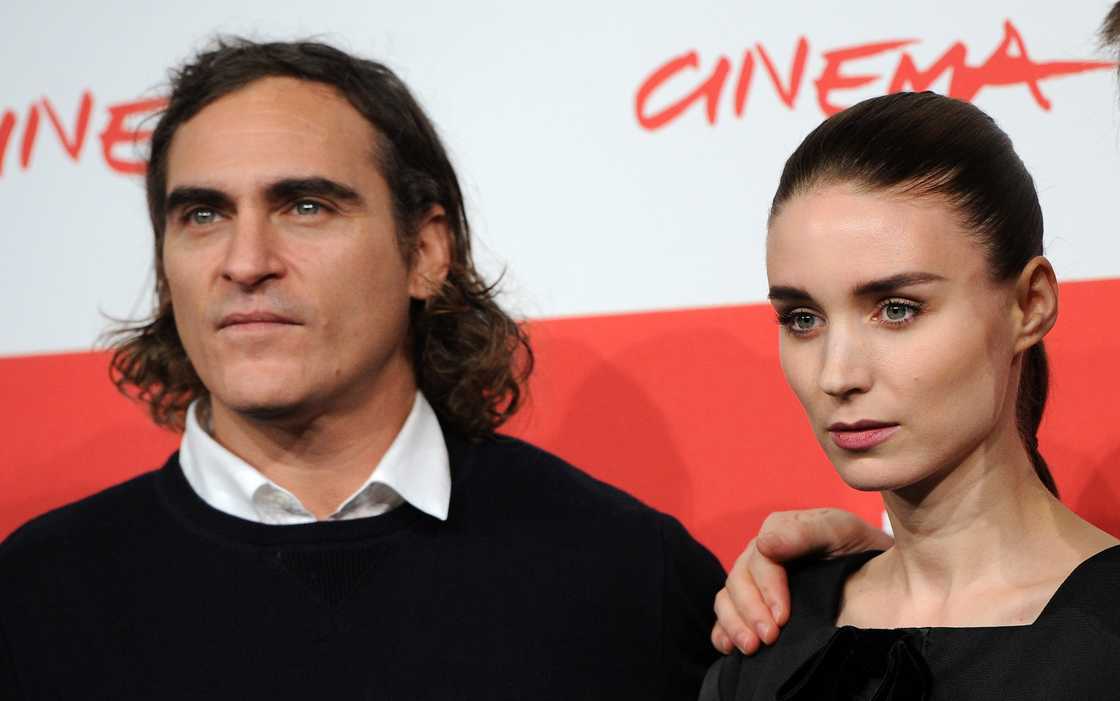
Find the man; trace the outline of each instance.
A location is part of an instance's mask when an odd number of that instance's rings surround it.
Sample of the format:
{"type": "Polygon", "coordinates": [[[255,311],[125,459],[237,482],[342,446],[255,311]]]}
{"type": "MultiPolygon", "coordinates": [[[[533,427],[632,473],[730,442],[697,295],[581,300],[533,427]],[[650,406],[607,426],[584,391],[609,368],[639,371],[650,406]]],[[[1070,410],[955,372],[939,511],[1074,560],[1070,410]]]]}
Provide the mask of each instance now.
{"type": "MultiPolygon", "coordinates": [[[[733,565],[725,588],[720,591],[715,602],[718,620],[711,633],[712,644],[726,655],[737,649],[746,654],[754,654],[762,645],[774,644],[790,615],[790,599],[783,563],[812,555],[838,556],[875,549],[887,549],[894,543],[889,536],[849,513],[835,509],[817,509],[770,514],[759,532],[733,565]]],[[[1103,22],[1100,34],[1103,45],[1120,54],[1120,1],[1113,6],[1103,22]]]]}
{"type": "Polygon", "coordinates": [[[494,432],[516,409],[532,357],[521,329],[501,311],[471,262],[469,232],[457,179],[433,127],[400,80],[384,67],[315,43],[258,44],[238,39],[201,54],[174,75],[169,104],[153,132],[146,186],[155,239],[157,308],[151,321],[123,333],[113,360],[118,385],[147,403],[157,423],[185,427],[181,449],[160,469],[31,521],[0,546],[0,699],[396,698],[693,699],[714,653],[707,643],[712,599],[724,576],[717,561],[675,521],[531,446],[494,432]]]}

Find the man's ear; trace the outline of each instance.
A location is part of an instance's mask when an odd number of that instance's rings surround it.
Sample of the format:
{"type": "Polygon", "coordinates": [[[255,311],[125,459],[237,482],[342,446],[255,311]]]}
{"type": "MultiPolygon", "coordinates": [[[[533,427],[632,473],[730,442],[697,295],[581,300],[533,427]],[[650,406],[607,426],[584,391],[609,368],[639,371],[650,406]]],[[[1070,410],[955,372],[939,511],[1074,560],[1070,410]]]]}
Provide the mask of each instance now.
{"type": "Polygon", "coordinates": [[[1055,272],[1049,261],[1044,256],[1037,256],[1030,261],[1021,273],[1016,283],[1014,311],[1017,337],[1014,351],[1021,352],[1041,341],[1054,325],[1057,319],[1059,295],[1055,272]]]}
{"type": "Polygon", "coordinates": [[[446,279],[451,263],[451,236],[445,211],[440,205],[435,205],[428,211],[417,232],[413,249],[409,277],[409,294],[413,299],[427,300],[437,293],[446,279]]]}

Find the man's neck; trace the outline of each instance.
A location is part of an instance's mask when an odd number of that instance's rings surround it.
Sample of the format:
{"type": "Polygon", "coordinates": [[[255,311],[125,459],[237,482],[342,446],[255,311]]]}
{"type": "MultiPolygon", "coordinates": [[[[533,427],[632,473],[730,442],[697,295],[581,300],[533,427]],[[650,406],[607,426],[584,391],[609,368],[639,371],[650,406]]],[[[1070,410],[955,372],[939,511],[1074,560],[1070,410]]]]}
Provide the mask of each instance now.
{"type": "Polygon", "coordinates": [[[238,413],[212,400],[209,412],[209,431],[216,441],[275,483],[292,493],[318,519],[326,518],[365,482],[400,432],[416,399],[416,387],[412,376],[400,380],[382,383],[363,400],[327,407],[314,407],[276,417],[262,418],[238,413]]]}

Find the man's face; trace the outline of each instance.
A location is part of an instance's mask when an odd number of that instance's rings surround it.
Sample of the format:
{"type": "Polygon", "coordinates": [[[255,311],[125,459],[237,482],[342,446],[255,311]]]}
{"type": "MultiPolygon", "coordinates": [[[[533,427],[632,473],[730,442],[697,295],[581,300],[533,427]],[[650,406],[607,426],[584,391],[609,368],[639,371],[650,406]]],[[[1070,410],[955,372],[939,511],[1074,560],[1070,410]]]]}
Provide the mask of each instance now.
{"type": "Polygon", "coordinates": [[[409,269],[399,249],[388,187],[374,163],[375,133],[367,121],[331,86],[287,78],[266,78],[211,103],[176,131],[169,150],[167,172],[167,224],[162,256],[178,332],[191,363],[210,392],[214,410],[263,417],[302,417],[361,404],[391,386],[414,383],[406,348],[410,291],[421,298],[427,289],[417,268],[409,269]]]}

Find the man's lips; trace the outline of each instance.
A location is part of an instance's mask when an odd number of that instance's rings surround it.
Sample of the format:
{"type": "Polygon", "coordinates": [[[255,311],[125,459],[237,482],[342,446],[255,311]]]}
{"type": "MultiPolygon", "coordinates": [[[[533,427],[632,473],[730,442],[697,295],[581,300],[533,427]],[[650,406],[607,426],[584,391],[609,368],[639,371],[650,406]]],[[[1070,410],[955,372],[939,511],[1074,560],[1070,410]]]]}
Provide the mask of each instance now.
{"type": "Polygon", "coordinates": [[[220,330],[231,327],[240,327],[251,326],[258,327],[264,325],[299,325],[297,321],[279,314],[265,311],[253,311],[255,312],[232,313],[223,317],[219,323],[218,328],[220,330]]]}
{"type": "Polygon", "coordinates": [[[827,427],[831,438],[836,445],[844,450],[861,451],[869,450],[889,439],[900,427],[895,423],[884,422],[869,420],[862,420],[852,423],[836,422],[827,427]]]}

